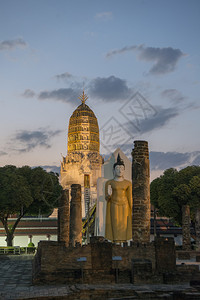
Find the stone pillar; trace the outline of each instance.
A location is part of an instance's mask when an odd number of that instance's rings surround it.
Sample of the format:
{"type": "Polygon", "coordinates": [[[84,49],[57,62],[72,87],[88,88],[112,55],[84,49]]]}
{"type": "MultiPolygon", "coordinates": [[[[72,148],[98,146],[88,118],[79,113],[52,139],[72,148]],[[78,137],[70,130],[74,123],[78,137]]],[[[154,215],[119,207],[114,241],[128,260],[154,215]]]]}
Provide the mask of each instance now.
{"type": "Polygon", "coordinates": [[[191,221],[190,218],[190,209],[189,205],[183,205],[182,208],[182,241],[182,246],[183,250],[191,250],[191,243],[190,226],[191,221]]]}
{"type": "Polygon", "coordinates": [[[133,200],[132,225],[133,241],[139,243],[146,243],[150,242],[150,177],[149,164],[149,160],[148,141],[134,141],[134,148],[132,152],[132,178],[133,200]]]}
{"type": "Polygon", "coordinates": [[[81,195],[81,185],[79,184],[72,184],[71,187],[71,194],[70,213],[70,244],[71,242],[72,246],[75,246],[76,242],[82,244],[82,214],[81,195]]]}
{"type": "Polygon", "coordinates": [[[200,209],[199,206],[196,210],[195,215],[195,227],[196,241],[196,245],[198,252],[200,249],[200,209]]]}
{"type": "Polygon", "coordinates": [[[69,210],[69,190],[63,190],[61,198],[59,202],[58,213],[58,241],[61,242],[65,242],[65,244],[68,248],[69,244],[69,223],[70,219],[69,210]]]}

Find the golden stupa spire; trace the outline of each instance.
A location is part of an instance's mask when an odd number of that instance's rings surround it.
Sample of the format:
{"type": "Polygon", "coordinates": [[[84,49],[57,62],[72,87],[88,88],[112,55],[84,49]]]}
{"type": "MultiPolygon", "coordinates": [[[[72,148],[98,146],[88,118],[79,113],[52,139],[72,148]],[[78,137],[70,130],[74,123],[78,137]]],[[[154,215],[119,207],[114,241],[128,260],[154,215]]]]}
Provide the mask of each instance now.
{"type": "Polygon", "coordinates": [[[79,98],[84,105],[85,103],[85,102],[88,98],[88,96],[84,93],[84,89],[83,92],[81,96],[77,98],[79,98]]]}

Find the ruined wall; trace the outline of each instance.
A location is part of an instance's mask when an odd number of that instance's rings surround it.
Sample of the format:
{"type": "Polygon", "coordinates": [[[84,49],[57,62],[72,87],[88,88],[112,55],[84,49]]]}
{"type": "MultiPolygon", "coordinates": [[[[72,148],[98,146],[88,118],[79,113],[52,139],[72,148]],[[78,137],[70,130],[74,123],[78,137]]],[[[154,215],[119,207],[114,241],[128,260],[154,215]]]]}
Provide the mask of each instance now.
{"type": "MultiPolygon", "coordinates": [[[[119,267],[123,269],[131,268],[132,259],[134,258],[137,259],[148,259],[152,261],[152,268],[155,269],[155,249],[154,244],[150,243],[143,245],[145,244],[141,244],[133,243],[131,246],[123,247],[122,246],[113,244],[112,249],[113,256],[120,256],[122,257],[122,261],[119,262],[119,267]]],[[[113,268],[114,266],[114,261],[113,263],[113,268]]]]}
{"type": "Polygon", "coordinates": [[[133,202],[132,225],[133,241],[141,243],[148,243],[150,240],[150,178],[149,163],[149,159],[148,142],[144,141],[134,141],[134,148],[132,152],[132,180],[133,202]]]}
{"type": "Polygon", "coordinates": [[[123,247],[112,244],[101,237],[93,237],[90,244],[82,246],[78,245],[75,247],[70,246],[65,248],[65,242],[41,241],[39,244],[37,253],[34,258],[33,281],[36,284],[49,283],[47,284],[70,283],[80,283],[84,280],[85,283],[112,283],[116,282],[116,267],[119,269],[119,281],[122,283],[130,283],[131,281],[132,258],[140,258],[144,257],[152,261],[153,270],[155,266],[155,248],[153,244],[150,244],[146,246],[133,244],[132,246],[123,247]],[[116,261],[111,260],[115,256],[121,256],[122,260],[116,266],[116,261]],[[85,262],[78,262],[77,259],[85,257],[85,262]]]}
{"type": "MultiPolygon", "coordinates": [[[[163,283],[163,274],[174,273],[176,275],[173,262],[175,257],[174,244],[169,240],[160,239],[157,244],[153,243],[145,244],[131,243],[131,246],[124,245],[124,247],[108,242],[102,237],[91,237],[90,244],[82,246],[80,245],[65,247],[65,242],[41,241],[39,244],[37,253],[34,258],[33,267],[33,282],[36,284],[58,284],[65,283],[69,284],[82,283],[115,283],[116,281],[120,283],[163,283]],[[118,261],[112,259],[116,256],[122,259],[118,261]],[[118,272],[118,278],[116,278],[116,272],[118,272]],[[85,260],[79,261],[80,257],[85,260]]],[[[171,279],[165,277],[166,282],[171,279]]]]}
{"type": "Polygon", "coordinates": [[[33,283],[36,284],[68,284],[83,283],[83,281],[86,283],[115,283],[115,274],[112,270],[112,248],[108,242],[104,243],[84,245],[83,246],[77,245],[76,247],[68,246],[70,247],[65,247],[64,243],[59,243],[51,241],[41,241],[39,244],[37,254],[34,258],[33,267],[33,283]],[[76,261],[81,258],[87,259],[84,261],[76,261]]]}

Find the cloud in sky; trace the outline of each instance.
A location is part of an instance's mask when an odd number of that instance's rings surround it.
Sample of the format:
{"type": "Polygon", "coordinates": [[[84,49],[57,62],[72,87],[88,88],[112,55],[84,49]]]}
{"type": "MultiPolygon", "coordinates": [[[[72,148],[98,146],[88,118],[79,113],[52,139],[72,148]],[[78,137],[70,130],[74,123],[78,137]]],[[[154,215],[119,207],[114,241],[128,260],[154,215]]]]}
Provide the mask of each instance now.
{"type": "MultiPolygon", "coordinates": [[[[86,89],[86,94],[91,97],[105,101],[113,101],[125,99],[129,97],[133,94],[133,90],[128,87],[126,80],[116,77],[112,75],[108,77],[98,77],[91,80],[87,82],[85,89],[86,89]]],[[[66,103],[76,104],[80,104],[79,97],[83,91],[82,87],[83,83],[79,80],[75,80],[67,86],[69,87],[48,91],[41,91],[38,95],[38,100],[49,100],[60,101],[66,103]]],[[[23,97],[30,98],[36,96],[36,93],[30,89],[26,89],[22,95],[23,97]]],[[[68,73],[64,73],[56,76],[57,78],[64,79],[68,77],[74,76],[68,73]]]]}
{"type": "Polygon", "coordinates": [[[130,150],[134,146],[127,141],[131,141],[130,140],[134,141],[135,137],[139,135],[141,136],[144,134],[159,130],[165,126],[169,122],[180,114],[181,110],[175,107],[166,108],[158,107],[154,108],[149,106],[148,114],[139,114],[139,111],[135,114],[132,113],[130,106],[129,105],[129,110],[130,114],[127,118],[125,112],[122,116],[126,118],[126,120],[125,124],[121,118],[117,127],[111,119],[105,123],[104,127],[100,130],[103,149],[104,148],[108,150],[111,149],[115,150],[117,145],[124,151],[126,155],[130,156],[130,150]],[[109,147],[104,147],[103,142],[108,146],[108,142],[106,140],[107,137],[109,140],[109,147]],[[123,131],[124,129],[124,133],[120,133],[123,131]]]}
{"type": "Polygon", "coordinates": [[[196,152],[199,154],[194,158],[193,163],[195,165],[200,165],[200,152],[196,152]]]}
{"type": "Polygon", "coordinates": [[[136,51],[139,53],[138,58],[140,60],[153,62],[153,66],[152,67],[149,71],[150,74],[157,75],[165,74],[174,71],[177,65],[177,64],[181,57],[185,56],[185,54],[179,49],[175,49],[171,47],[162,48],[156,47],[146,47],[143,45],[134,45],[132,46],[127,46],[117,50],[113,50],[107,53],[106,57],[109,58],[115,55],[120,54],[121,54],[132,51],[136,51]]]}
{"type": "Polygon", "coordinates": [[[155,130],[160,129],[166,125],[170,120],[178,116],[180,112],[179,111],[178,109],[174,107],[168,108],[156,107],[156,113],[151,113],[146,117],[141,117],[140,119],[136,117],[133,114],[132,121],[129,117],[129,122],[125,123],[124,125],[127,129],[128,131],[137,134],[139,131],[141,135],[142,134],[149,132],[151,132],[155,130]]]}
{"type": "Polygon", "coordinates": [[[79,103],[78,98],[81,94],[83,92],[79,89],[67,88],[60,88],[60,89],[49,91],[41,91],[38,97],[39,100],[55,100],[67,103],[72,103],[70,104],[79,103]]]}
{"type": "Polygon", "coordinates": [[[0,149],[0,156],[3,156],[8,154],[4,151],[1,151],[0,149]]]}
{"type": "Polygon", "coordinates": [[[40,165],[40,167],[41,167],[48,172],[52,172],[60,174],[60,166],[52,165],[40,165]]]}
{"type": "Polygon", "coordinates": [[[16,38],[18,39],[9,40],[5,40],[0,42],[0,51],[8,50],[12,50],[16,48],[23,48],[27,47],[27,43],[21,38],[16,38]]]}
{"type": "Polygon", "coordinates": [[[48,172],[52,172],[60,174],[60,167],[56,166],[51,166],[46,165],[42,166],[37,166],[35,167],[40,167],[44,169],[44,170],[48,172]]]}
{"type": "Polygon", "coordinates": [[[178,168],[183,168],[189,165],[199,165],[200,163],[200,153],[199,151],[197,152],[180,153],[178,152],[150,152],[150,162],[151,170],[164,170],[170,168],[175,168],[180,169],[178,168]]]}
{"type": "Polygon", "coordinates": [[[64,72],[66,73],[59,74],[54,77],[59,80],[65,80],[70,79],[74,76],[70,73],[68,72],[64,72]]]}
{"type": "Polygon", "coordinates": [[[108,11],[104,11],[106,12],[101,12],[96,14],[95,17],[96,19],[103,20],[107,20],[112,19],[113,15],[112,12],[108,11]]]}
{"type": "Polygon", "coordinates": [[[187,98],[183,96],[178,90],[174,89],[167,89],[163,91],[162,90],[161,96],[169,99],[170,100],[174,102],[180,102],[186,99],[187,98]]]}
{"type": "MultiPolygon", "coordinates": [[[[182,153],[178,152],[162,152],[151,151],[149,152],[150,166],[150,170],[153,171],[159,170],[162,171],[171,168],[181,169],[191,165],[200,165],[200,151],[182,153]]],[[[128,143],[121,146],[120,147],[127,157],[132,161],[132,157],[131,154],[132,150],[134,147],[134,143],[132,142],[133,143],[128,143]]],[[[105,155],[105,160],[107,160],[111,154],[111,153],[105,155]]]]}
{"type": "Polygon", "coordinates": [[[132,91],[131,90],[127,85],[126,81],[117,77],[113,76],[111,76],[106,78],[102,78],[98,77],[92,80],[89,85],[89,92],[92,97],[98,98],[104,101],[111,101],[120,100],[128,97],[131,96],[132,91]]]}
{"type": "Polygon", "coordinates": [[[48,130],[44,128],[38,128],[40,129],[34,131],[30,131],[26,130],[18,131],[15,136],[12,140],[15,145],[19,145],[17,149],[13,149],[18,152],[22,153],[24,152],[28,152],[38,147],[50,148],[51,147],[51,143],[50,142],[53,137],[60,134],[62,130],[51,131],[53,130],[48,130]]]}
{"type": "Polygon", "coordinates": [[[22,95],[23,97],[28,98],[32,98],[36,95],[34,91],[30,89],[26,89],[22,95]]]}
{"type": "Polygon", "coordinates": [[[141,122],[140,129],[141,133],[144,133],[152,131],[156,129],[160,129],[160,128],[165,126],[169,121],[179,115],[179,111],[178,109],[174,107],[168,108],[158,108],[158,107],[156,108],[157,112],[156,114],[148,118],[142,120],[141,122]]]}

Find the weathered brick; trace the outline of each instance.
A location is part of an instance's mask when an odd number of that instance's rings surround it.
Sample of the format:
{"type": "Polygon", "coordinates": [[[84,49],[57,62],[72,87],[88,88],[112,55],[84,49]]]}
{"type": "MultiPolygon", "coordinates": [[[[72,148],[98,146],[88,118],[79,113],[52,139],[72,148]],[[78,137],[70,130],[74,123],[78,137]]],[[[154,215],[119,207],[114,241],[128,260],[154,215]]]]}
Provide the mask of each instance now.
{"type": "Polygon", "coordinates": [[[70,215],[69,208],[69,190],[63,190],[61,198],[59,202],[58,213],[58,241],[60,242],[64,242],[67,247],[69,244],[69,226],[70,218],[69,213],[70,215]]]}
{"type": "Polygon", "coordinates": [[[133,240],[135,242],[149,243],[150,239],[150,179],[149,162],[148,141],[134,141],[134,148],[132,152],[132,176],[133,198],[132,226],[133,240]]]}

